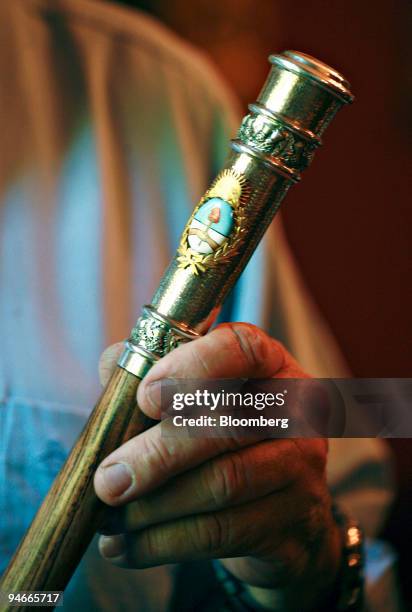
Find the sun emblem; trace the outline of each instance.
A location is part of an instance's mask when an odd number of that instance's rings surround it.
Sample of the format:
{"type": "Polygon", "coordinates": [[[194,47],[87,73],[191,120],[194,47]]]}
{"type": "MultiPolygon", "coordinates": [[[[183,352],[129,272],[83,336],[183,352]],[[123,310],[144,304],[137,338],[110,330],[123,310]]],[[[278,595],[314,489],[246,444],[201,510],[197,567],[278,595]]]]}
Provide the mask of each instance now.
{"type": "Polygon", "coordinates": [[[245,187],[246,180],[243,176],[236,173],[232,170],[223,170],[211,186],[207,193],[208,198],[218,197],[226,201],[234,207],[238,206],[242,192],[242,186],[245,187]]]}
{"type": "Polygon", "coordinates": [[[194,210],[182,235],[178,251],[178,265],[182,268],[189,268],[196,275],[232,257],[237,252],[243,237],[244,223],[243,208],[247,200],[248,186],[245,177],[230,169],[227,169],[220,173],[194,210]]]}

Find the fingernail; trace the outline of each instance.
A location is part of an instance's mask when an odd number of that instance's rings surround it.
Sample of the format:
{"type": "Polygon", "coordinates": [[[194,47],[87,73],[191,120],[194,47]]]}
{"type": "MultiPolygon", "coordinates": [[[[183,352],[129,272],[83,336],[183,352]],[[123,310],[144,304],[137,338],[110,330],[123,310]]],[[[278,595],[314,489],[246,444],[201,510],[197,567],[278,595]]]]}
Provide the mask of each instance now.
{"type": "Polygon", "coordinates": [[[128,464],[124,463],[115,463],[106,467],[102,467],[102,473],[105,485],[107,489],[112,496],[118,497],[127,491],[134,483],[134,475],[132,470],[128,464]]]}
{"type": "Polygon", "coordinates": [[[102,556],[106,558],[113,558],[122,556],[126,551],[124,536],[122,535],[117,535],[115,536],[101,536],[99,540],[99,550],[102,556]]]}
{"type": "Polygon", "coordinates": [[[148,384],[146,388],[146,395],[149,402],[151,403],[152,407],[156,409],[160,407],[161,397],[161,381],[155,381],[148,384]]]}

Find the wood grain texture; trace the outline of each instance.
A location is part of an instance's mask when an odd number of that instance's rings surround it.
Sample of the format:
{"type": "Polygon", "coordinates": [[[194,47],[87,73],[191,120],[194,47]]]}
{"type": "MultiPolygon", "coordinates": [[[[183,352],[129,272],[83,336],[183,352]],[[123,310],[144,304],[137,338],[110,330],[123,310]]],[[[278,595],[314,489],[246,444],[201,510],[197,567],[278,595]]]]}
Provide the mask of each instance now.
{"type": "MultiPolygon", "coordinates": [[[[106,507],[95,495],[93,485],[94,472],[101,461],[121,444],[150,426],[153,422],[140,411],[136,403],[136,393],[140,380],[122,368],[116,368],[105,390],[90,416],[84,429],[42,504],[3,577],[0,588],[3,592],[55,590],[64,590],[100,524],[106,507]]],[[[0,612],[16,609],[3,602],[0,606],[0,612]]],[[[22,606],[20,610],[31,610],[34,608],[22,606]]]]}

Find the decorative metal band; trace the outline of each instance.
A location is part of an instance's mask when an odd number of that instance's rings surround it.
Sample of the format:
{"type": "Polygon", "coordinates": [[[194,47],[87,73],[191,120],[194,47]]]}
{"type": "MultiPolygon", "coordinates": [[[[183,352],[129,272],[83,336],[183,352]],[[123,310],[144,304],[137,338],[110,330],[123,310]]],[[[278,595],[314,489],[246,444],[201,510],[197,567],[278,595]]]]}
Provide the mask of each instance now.
{"type": "Polygon", "coordinates": [[[158,360],[157,356],[146,351],[140,347],[134,345],[130,342],[126,340],[124,350],[118,361],[117,365],[132,374],[141,379],[145,376],[152,366],[154,362],[158,360]]]}
{"type": "Polygon", "coordinates": [[[159,313],[150,304],[143,307],[143,314],[138,320],[131,333],[131,337],[125,343],[125,349],[118,361],[118,365],[139,378],[143,378],[147,373],[154,363],[166,354],[181,344],[192,340],[200,336],[200,335],[187,327],[159,313]]]}
{"type": "Polygon", "coordinates": [[[253,143],[247,144],[240,139],[236,139],[231,141],[230,145],[233,150],[240,153],[245,153],[259,160],[267,165],[274,171],[295,183],[300,180],[300,175],[298,171],[290,168],[284,164],[278,159],[256,148],[253,143]]]}
{"type": "Polygon", "coordinates": [[[288,129],[294,132],[305,140],[312,143],[315,146],[322,146],[322,139],[312,131],[302,126],[299,122],[274,111],[257,102],[255,102],[248,105],[250,111],[255,114],[261,114],[273,121],[282,123],[288,129]]]}
{"type": "Polygon", "coordinates": [[[200,335],[181,324],[166,317],[157,312],[152,306],[146,305],[143,309],[143,314],[138,320],[131,333],[130,342],[135,346],[143,349],[156,358],[160,358],[181,344],[193,340],[200,335]]]}
{"type": "Polygon", "coordinates": [[[262,108],[257,105],[252,105],[252,112],[244,117],[238,132],[238,138],[245,144],[260,153],[275,159],[281,166],[285,166],[288,170],[302,171],[309,165],[313,157],[315,150],[319,144],[319,140],[307,130],[302,130],[296,125],[288,124],[270,113],[264,112],[262,108]]]}

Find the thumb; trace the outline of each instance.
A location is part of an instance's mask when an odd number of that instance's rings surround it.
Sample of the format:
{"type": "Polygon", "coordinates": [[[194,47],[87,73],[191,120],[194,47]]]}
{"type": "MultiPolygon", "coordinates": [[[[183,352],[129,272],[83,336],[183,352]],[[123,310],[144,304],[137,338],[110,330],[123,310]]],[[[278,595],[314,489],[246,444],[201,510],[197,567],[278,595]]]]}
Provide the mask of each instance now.
{"type": "Polygon", "coordinates": [[[166,378],[183,379],[246,378],[267,378],[273,376],[288,364],[291,358],[281,344],[268,336],[265,332],[253,325],[244,323],[228,323],[220,325],[204,336],[186,344],[180,346],[154,364],[139,386],[137,398],[140,408],[150,417],[156,419],[160,418],[161,380],[166,378]]]}
{"type": "Polygon", "coordinates": [[[124,342],[118,342],[106,348],[101,355],[98,366],[98,372],[101,385],[104,386],[107,384],[115,368],[118,360],[124,349],[124,342]]]}

